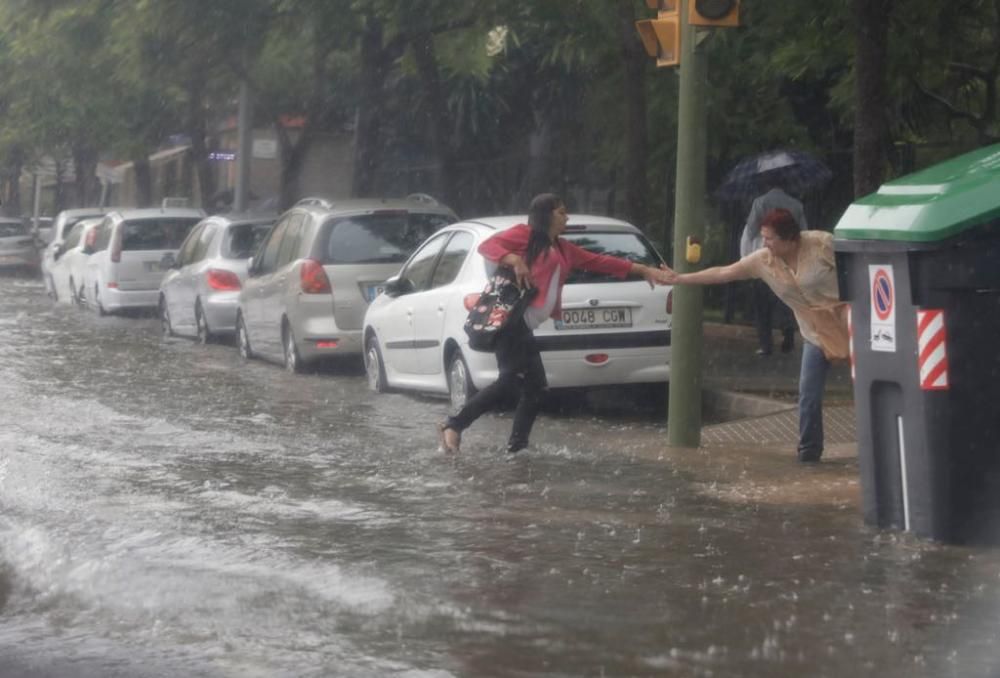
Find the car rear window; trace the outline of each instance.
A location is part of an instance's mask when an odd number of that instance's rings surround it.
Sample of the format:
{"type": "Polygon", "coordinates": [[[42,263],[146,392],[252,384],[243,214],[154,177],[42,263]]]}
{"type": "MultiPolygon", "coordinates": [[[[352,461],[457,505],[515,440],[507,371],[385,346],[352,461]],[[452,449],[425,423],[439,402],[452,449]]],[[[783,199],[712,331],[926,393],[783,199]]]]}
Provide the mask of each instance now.
{"type": "Polygon", "coordinates": [[[178,249],[191,229],[200,219],[195,218],[150,218],[126,221],[123,226],[122,250],[167,250],[178,249]]]}
{"type": "Polygon", "coordinates": [[[237,224],[230,227],[227,233],[223,248],[223,257],[231,259],[246,259],[253,255],[262,240],[273,226],[273,221],[264,223],[251,223],[237,224]]]}
{"type": "MultiPolygon", "coordinates": [[[[642,236],[634,233],[612,232],[595,232],[573,233],[564,233],[562,238],[592,252],[612,256],[655,267],[659,266],[663,261],[649,242],[642,236]]],[[[567,277],[567,284],[605,282],[622,282],[623,280],[615,276],[576,269],[567,277]]],[[[631,275],[629,279],[637,279],[631,275]]]]}
{"type": "Polygon", "coordinates": [[[323,250],[323,264],[403,263],[428,236],[454,221],[445,214],[417,213],[402,211],[389,211],[369,214],[335,218],[327,224],[327,235],[323,250]]]}
{"type": "Polygon", "coordinates": [[[29,233],[27,225],[19,222],[4,222],[0,224],[0,237],[10,237],[28,235],[29,233]]]}

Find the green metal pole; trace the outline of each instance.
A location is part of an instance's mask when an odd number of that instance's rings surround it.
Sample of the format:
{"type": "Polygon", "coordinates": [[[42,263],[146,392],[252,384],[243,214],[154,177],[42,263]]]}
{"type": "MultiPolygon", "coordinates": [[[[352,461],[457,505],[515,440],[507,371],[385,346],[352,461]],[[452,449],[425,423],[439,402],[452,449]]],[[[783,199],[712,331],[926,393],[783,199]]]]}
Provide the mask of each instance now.
{"type": "MultiPolygon", "coordinates": [[[[682,21],[680,73],[676,192],[674,230],[674,267],[679,273],[697,270],[701,266],[686,261],[687,238],[692,237],[704,243],[704,198],[705,194],[707,141],[704,98],[707,76],[706,58],[696,43],[699,34],[697,29],[682,21]]],[[[669,445],[685,447],[699,447],[702,418],[702,326],[703,292],[701,286],[674,287],[671,365],[669,392],[667,437],[669,445]]],[[[680,16],[686,18],[689,0],[681,3],[680,16]]]]}

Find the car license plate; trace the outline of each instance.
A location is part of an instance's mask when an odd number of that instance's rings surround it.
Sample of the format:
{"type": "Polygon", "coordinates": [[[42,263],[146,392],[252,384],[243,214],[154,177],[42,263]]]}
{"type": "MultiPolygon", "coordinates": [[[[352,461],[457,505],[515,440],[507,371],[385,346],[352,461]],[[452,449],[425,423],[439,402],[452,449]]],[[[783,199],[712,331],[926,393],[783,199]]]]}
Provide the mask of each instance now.
{"type": "Polygon", "coordinates": [[[385,288],[384,283],[378,283],[374,284],[369,284],[365,286],[365,298],[367,302],[371,303],[376,297],[384,292],[385,288]]]}
{"type": "Polygon", "coordinates": [[[619,328],[632,326],[632,312],[631,308],[613,307],[603,308],[571,309],[562,311],[561,319],[554,321],[555,329],[560,330],[593,329],[600,328],[619,328]]]}

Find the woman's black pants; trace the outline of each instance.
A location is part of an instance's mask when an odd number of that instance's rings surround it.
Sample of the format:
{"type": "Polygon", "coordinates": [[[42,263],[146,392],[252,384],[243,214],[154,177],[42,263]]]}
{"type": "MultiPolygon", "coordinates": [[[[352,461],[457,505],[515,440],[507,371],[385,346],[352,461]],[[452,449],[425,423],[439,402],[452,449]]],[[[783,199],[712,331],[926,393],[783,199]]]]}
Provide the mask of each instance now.
{"type": "Polygon", "coordinates": [[[466,429],[485,412],[496,407],[508,397],[516,394],[519,398],[507,447],[511,451],[517,451],[527,446],[530,433],[540,405],[542,394],[548,388],[545,371],[534,335],[521,318],[498,334],[495,352],[499,370],[498,379],[471,398],[459,412],[447,420],[446,426],[459,431],[466,429]]]}

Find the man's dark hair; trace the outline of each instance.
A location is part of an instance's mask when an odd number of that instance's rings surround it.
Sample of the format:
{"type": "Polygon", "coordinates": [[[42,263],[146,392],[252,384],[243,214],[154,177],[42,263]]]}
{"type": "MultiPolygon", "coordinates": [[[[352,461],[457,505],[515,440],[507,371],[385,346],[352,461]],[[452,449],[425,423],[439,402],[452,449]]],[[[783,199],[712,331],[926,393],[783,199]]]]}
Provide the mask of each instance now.
{"type": "Polygon", "coordinates": [[[798,223],[789,210],[779,208],[769,211],[764,217],[760,224],[761,228],[767,226],[773,229],[778,238],[785,241],[796,240],[800,239],[800,228],[798,223]]]}

